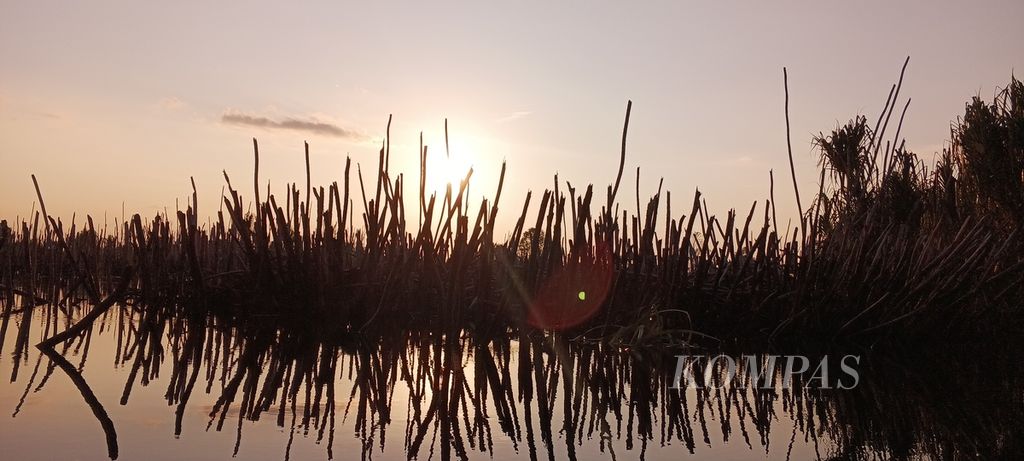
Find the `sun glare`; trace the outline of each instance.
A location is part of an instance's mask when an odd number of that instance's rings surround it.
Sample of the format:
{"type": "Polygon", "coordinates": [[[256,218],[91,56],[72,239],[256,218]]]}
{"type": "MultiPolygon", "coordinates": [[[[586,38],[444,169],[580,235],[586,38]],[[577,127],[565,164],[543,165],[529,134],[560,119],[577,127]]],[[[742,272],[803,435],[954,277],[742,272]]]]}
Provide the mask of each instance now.
{"type": "MultiPolygon", "coordinates": [[[[460,183],[464,180],[470,169],[474,167],[474,158],[479,152],[475,144],[469,141],[452,139],[449,143],[449,152],[446,153],[443,146],[437,149],[432,149],[428,152],[427,165],[427,182],[428,194],[432,191],[437,193],[439,198],[443,198],[447,186],[451,185],[453,195],[457,194],[460,183]]],[[[479,174],[475,170],[474,175],[479,174]]]]}

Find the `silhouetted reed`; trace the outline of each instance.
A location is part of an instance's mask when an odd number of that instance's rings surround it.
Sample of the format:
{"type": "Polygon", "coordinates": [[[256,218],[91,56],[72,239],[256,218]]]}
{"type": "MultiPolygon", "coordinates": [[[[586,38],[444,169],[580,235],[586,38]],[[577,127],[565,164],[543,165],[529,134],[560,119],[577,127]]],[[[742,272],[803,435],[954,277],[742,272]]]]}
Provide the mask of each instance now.
{"type": "Polygon", "coordinates": [[[780,406],[805,440],[827,439],[836,459],[862,458],[874,453],[905,459],[924,451],[942,459],[956,450],[1001,455],[1021,448],[1009,428],[1020,425],[1019,377],[962,383],[926,396],[896,382],[874,382],[852,393],[726,389],[688,393],[665,388],[665,352],[695,345],[718,347],[718,340],[763,340],[814,351],[837,343],[918,345],[928,338],[990,340],[1020,327],[1024,253],[1019,233],[1024,216],[1024,86],[1014,78],[990,105],[976,97],[951,129],[951,143],[931,169],[906,148],[900,134],[909,99],[896,120],[901,82],[894,85],[875,123],[862,116],[814,140],[821,151],[819,188],[804,208],[790,156],[794,193],[800,206],[799,227],[781,226],[776,218],[773,174],[768,200],[753,203],[745,214],[711,215],[700,192],[673,213],[671,192],[661,190],[643,202],[637,182],[634,210],[623,210],[618,192],[625,166],[631,104],[627,104],[617,176],[602,201],[592,185],[580,189],[555,177],[552,188],[526,196],[513,229],[501,238],[494,233],[507,168],[502,164],[496,193],[471,211],[466,197],[472,173],[440,195],[427,193],[427,147],[420,147],[417,184],[392,171],[389,129],[370,180],[347,159],[343,179],[323,187],[311,185],[308,144],[306,187],[291,183],[280,196],[259,175],[259,150],[255,139],[251,200],[224,172],[225,192],[215,219],[202,224],[196,183],[186,209],[97,228],[92,218],[66,223],[48,214],[38,182],[39,211],[12,226],[0,221],[0,349],[9,332],[13,334],[12,382],[21,375],[34,325],[41,325],[38,359],[25,391],[41,388],[58,367],[72,379],[102,424],[111,457],[118,456],[113,424],[81,376],[94,330],[116,329],[116,362],[130,370],[120,403],[127,404],[136,385],[149,385],[169,363],[165,398],[175,409],[175,433],[181,433],[186,407],[197,389],[218,396],[209,415],[208,429],[234,424],[239,448],[243,421],[273,418],[278,425],[324,441],[332,456],[336,424],[352,424],[366,456],[383,445],[394,416],[403,412],[402,444],[409,457],[467,458],[473,452],[493,453],[495,437],[534,457],[569,457],[589,439],[610,453],[618,440],[643,453],[651,442],[683,444],[690,452],[711,443],[712,419],[726,442],[738,430],[747,445],[765,447],[780,406]],[[1010,409],[990,401],[978,404],[991,418],[959,413],[933,401],[984,384],[994,385],[1010,409]],[[882,414],[890,418],[897,407],[893,426],[871,423],[882,414]],[[392,399],[396,387],[408,393],[408,402],[392,399]],[[78,368],[65,357],[80,353],[78,368]],[[51,362],[39,377],[44,354],[51,362]]]}
{"type": "Polygon", "coordinates": [[[1018,232],[1023,211],[1022,86],[1015,78],[991,105],[976,98],[952,131],[952,141],[931,172],[899,138],[908,100],[896,122],[900,83],[895,84],[873,128],[864,116],[817,138],[822,166],[819,190],[800,215],[800,228],[779,228],[774,205],[774,176],[769,200],[753,203],[745,215],[730,210],[724,220],[710,214],[699,190],[684,215],[673,212],[670,192],[659,190],[643,204],[638,186],[633,212],[620,209],[619,186],[625,165],[630,104],[626,111],[618,173],[602,204],[590,184],[581,190],[555,176],[552,188],[526,197],[514,227],[503,239],[494,230],[506,172],[503,164],[494,200],[484,199],[475,213],[468,207],[466,193],[473,171],[441,196],[426,193],[427,146],[421,146],[418,185],[391,171],[390,135],[384,137],[376,170],[366,182],[360,167],[347,160],[343,179],[323,187],[288,185],[282,199],[259,176],[259,151],[255,139],[251,201],[224,172],[226,192],[215,219],[202,225],[195,183],[186,209],[146,220],[137,214],[111,228],[96,229],[91,217],[67,224],[48,215],[37,183],[40,211],[14,228],[0,223],[0,281],[8,298],[25,294],[35,303],[65,305],[61,297],[84,297],[97,305],[117,278],[132,278],[121,298],[174,306],[183,313],[211,311],[230,318],[266,322],[328,338],[357,334],[383,336],[400,329],[447,334],[463,331],[499,336],[548,330],[567,331],[573,339],[636,346],[679,346],[710,336],[721,338],[764,336],[776,340],[823,341],[862,337],[979,335],[993,328],[1019,324],[1024,260],[1018,232]],[[414,187],[414,199],[406,200],[406,190],[414,187]]]}

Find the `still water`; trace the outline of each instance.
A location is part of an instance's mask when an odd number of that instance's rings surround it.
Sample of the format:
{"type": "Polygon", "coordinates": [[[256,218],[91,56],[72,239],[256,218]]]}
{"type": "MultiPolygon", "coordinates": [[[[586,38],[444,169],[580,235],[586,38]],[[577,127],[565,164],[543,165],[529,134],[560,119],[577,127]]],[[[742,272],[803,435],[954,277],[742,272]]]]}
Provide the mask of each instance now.
{"type": "Polygon", "coordinates": [[[697,459],[928,459],[1005,457],[1024,450],[1024,390],[1016,347],[1000,346],[980,354],[961,346],[912,354],[865,350],[858,386],[851,390],[797,388],[752,389],[734,385],[712,390],[670,389],[676,351],[659,351],[658,355],[572,343],[556,337],[477,339],[468,334],[453,339],[404,333],[371,341],[340,337],[335,341],[315,340],[315,326],[301,334],[286,333],[255,322],[231,322],[208,316],[182,315],[174,310],[116,306],[99,319],[87,333],[56,348],[59,357],[41,353],[34,345],[71,324],[83,312],[49,307],[5,308],[8,312],[0,327],[0,408],[0,459],[143,460],[419,459],[662,460],[697,459]]]}

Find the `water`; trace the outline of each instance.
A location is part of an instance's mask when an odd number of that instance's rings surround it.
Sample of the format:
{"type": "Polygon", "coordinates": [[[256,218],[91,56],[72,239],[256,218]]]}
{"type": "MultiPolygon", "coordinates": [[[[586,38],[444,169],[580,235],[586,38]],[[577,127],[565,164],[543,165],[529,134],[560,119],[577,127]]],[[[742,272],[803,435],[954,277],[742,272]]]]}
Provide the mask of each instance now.
{"type": "Polygon", "coordinates": [[[71,324],[63,310],[41,306],[7,316],[3,331],[0,376],[9,377],[0,386],[0,445],[3,459],[106,459],[115,452],[119,459],[356,459],[652,459],[944,459],[950,457],[1001,457],[1022,450],[1024,395],[1016,347],[997,347],[983,353],[956,347],[948,351],[885,353],[865,351],[859,386],[851,390],[725,388],[716,390],[670,389],[675,350],[656,355],[570,343],[553,337],[481,341],[467,334],[450,342],[436,336],[402,333],[370,342],[338,337],[322,343],[314,328],[288,335],[268,326],[272,321],[231,322],[208,316],[186,316],[172,308],[161,309],[118,306],[106,313],[84,336],[56,348],[67,363],[39,352],[33,345],[71,324]]]}

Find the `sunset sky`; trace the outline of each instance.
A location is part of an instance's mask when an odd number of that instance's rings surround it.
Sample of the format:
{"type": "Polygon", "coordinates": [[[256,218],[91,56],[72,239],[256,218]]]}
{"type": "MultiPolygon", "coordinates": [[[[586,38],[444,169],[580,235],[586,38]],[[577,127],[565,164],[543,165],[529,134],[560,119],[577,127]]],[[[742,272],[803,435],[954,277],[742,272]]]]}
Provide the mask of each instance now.
{"type": "Polygon", "coordinates": [[[1024,1],[977,4],[962,2],[844,2],[824,9],[824,2],[652,2],[643,7],[616,2],[419,2],[385,7],[373,2],[210,4],[206,2],[16,2],[0,0],[0,220],[27,216],[36,200],[29,174],[38,175],[51,215],[120,218],[122,208],[149,216],[184,202],[195,176],[204,214],[217,209],[225,168],[238,185],[251,180],[253,136],[261,141],[261,176],[280,192],[286,182],[304,181],[303,140],[310,142],[314,185],[342,179],[346,154],[372,173],[389,113],[393,115],[391,151],[395,168],[408,174],[407,196],[413,194],[420,131],[430,148],[432,184],[439,185],[468,165],[475,166],[473,195],[493,195],[501,160],[510,162],[498,228],[511,227],[527,190],[550,188],[554,172],[580,189],[593,182],[600,194],[614,178],[626,100],[633,99],[627,163],[619,201],[633,204],[635,167],[640,166],[642,200],[654,193],[660,177],[674,194],[674,215],[682,213],[698,187],[718,214],[734,207],[746,211],[754,200],[768,197],[768,169],[774,169],[780,218],[795,216],[786,152],[782,67],[789,67],[793,148],[802,190],[816,190],[817,168],[810,137],[858,114],[876,118],[906,56],[912,56],[900,99],[913,98],[903,129],[909,147],[929,162],[949,137],[949,124],[974,94],[989,99],[1024,63],[1024,1]],[[448,117],[454,160],[444,163],[443,122],[448,117]]]}

